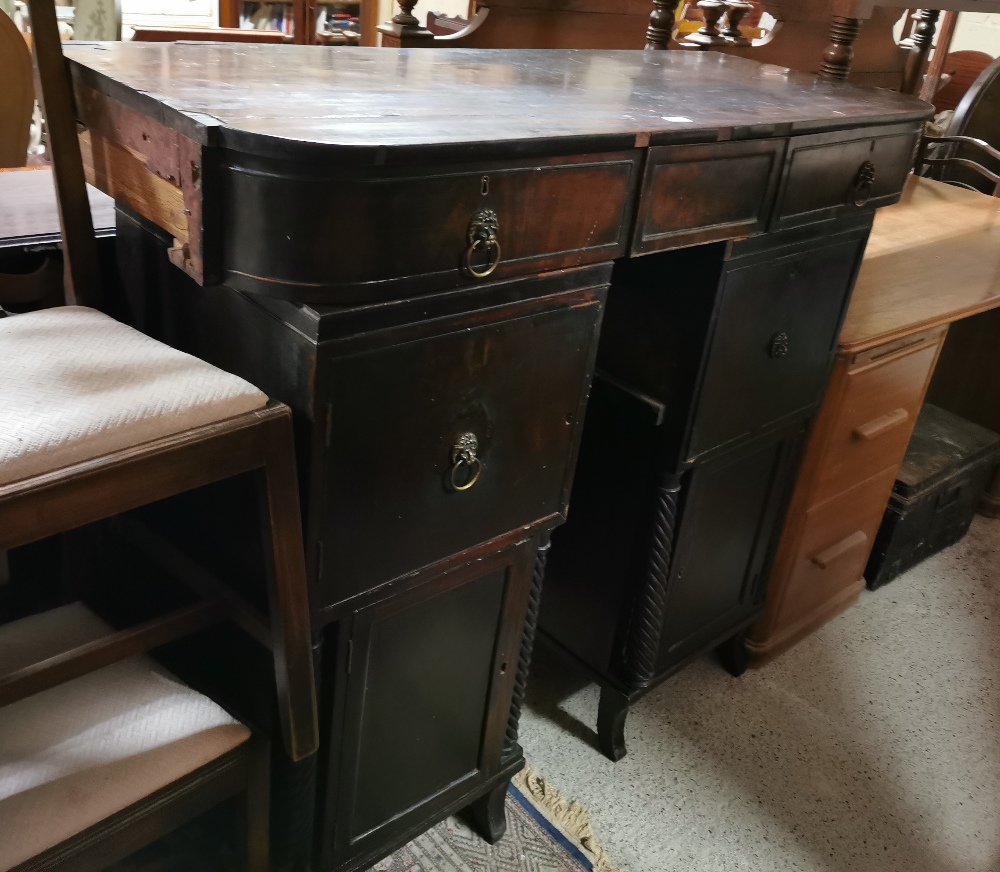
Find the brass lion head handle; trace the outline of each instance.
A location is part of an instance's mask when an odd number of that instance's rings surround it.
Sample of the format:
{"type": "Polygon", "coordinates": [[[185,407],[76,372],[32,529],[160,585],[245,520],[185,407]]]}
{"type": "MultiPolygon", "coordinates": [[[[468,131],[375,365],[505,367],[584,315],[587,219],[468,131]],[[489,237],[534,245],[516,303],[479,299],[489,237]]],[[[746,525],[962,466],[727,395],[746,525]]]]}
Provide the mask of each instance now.
{"type": "Polygon", "coordinates": [[[854,192],[854,204],[859,207],[865,206],[871,196],[876,177],[876,165],[871,161],[865,161],[859,169],[856,180],[854,192]]]}
{"type": "Polygon", "coordinates": [[[479,444],[478,439],[471,431],[459,435],[451,449],[450,456],[452,466],[449,479],[452,489],[458,492],[468,490],[474,486],[481,476],[483,465],[478,456],[479,444]]]}
{"type": "Polygon", "coordinates": [[[486,278],[494,272],[499,265],[502,255],[501,247],[498,239],[499,221],[497,213],[492,209],[483,209],[476,212],[471,219],[467,232],[468,245],[463,260],[463,266],[470,275],[478,279],[486,278]],[[473,259],[478,252],[484,252],[488,258],[484,267],[478,267],[473,264],[473,259]]]}

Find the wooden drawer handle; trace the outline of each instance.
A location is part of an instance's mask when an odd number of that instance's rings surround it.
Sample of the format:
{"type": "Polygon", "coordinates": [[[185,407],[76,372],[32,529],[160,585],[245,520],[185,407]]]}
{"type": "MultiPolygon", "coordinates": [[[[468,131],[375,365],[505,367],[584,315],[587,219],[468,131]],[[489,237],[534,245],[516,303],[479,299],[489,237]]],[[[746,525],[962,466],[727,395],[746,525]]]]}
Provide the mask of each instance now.
{"type": "Polygon", "coordinates": [[[899,408],[861,426],[854,430],[854,436],[859,439],[870,441],[903,424],[909,419],[909,412],[903,408],[899,408]]]}
{"type": "Polygon", "coordinates": [[[822,569],[826,569],[832,564],[858,548],[862,547],[868,542],[868,537],[863,531],[856,531],[844,539],[817,555],[811,558],[812,562],[822,569]]]}

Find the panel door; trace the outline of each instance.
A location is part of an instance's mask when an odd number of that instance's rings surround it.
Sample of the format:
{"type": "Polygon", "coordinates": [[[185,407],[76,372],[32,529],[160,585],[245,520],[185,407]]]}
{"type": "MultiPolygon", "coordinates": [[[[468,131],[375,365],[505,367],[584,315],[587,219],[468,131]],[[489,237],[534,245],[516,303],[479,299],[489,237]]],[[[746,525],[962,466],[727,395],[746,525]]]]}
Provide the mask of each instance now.
{"type": "Polygon", "coordinates": [[[669,588],[658,665],[661,671],[685,656],[723,637],[747,620],[763,602],[765,572],[788,499],[790,481],[797,464],[802,436],[801,427],[777,437],[759,440],[695,467],[684,483],[683,504],[669,588]]]}
{"type": "Polygon", "coordinates": [[[338,774],[329,789],[338,797],[332,830],[327,831],[328,844],[338,861],[378,851],[416,824],[428,825],[450,812],[450,806],[498,769],[510,706],[537,542],[529,542],[356,612],[350,630],[345,713],[342,725],[334,725],[333,745],[341,747],[338,774]]]}

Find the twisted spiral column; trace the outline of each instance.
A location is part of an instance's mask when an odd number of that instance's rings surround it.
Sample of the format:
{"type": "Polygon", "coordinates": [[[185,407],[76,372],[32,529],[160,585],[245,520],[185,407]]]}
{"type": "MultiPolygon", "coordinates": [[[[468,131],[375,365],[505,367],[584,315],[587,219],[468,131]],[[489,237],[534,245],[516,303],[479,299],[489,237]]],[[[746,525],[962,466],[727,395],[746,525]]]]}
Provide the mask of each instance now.
{"type": "Polygon", "coordinates": [[[668,474],[663,476],[657,488],[655,512],[646,573],[632,616],[626,652],[626,668],[629,682],[636,691],[648,687],[654,677],[661,639],[669,576],[677,518],[680,484],[679,475],[668,474]]]}
{"type": "Polygon", "coordinates": [[[521,641],[511,706],[505,736],[502,758],[506,761],[516,754],[518,745],[519,721],[525,697],[539,615],[541,596],[550,544],[547,535],[537,553],[528,603],[524,630],[521,641]]]}

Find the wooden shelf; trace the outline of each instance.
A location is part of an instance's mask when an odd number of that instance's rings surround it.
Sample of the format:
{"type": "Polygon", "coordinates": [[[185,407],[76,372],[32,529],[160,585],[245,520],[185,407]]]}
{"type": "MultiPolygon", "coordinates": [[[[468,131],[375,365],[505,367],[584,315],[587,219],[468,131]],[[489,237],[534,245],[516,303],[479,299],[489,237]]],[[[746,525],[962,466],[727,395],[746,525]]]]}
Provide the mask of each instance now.
{"type": "Polygon", "coordinates": [[[316,42],[314,33],[315,27],[308,28],[300,27],[298,22],[305,22],[308,16],[307,9],[317,13],[319,7],[354,7],[358,9],[359,25],[362,45],[372,46],[376,45],[377,0],[219,0],[219,17],[221,27],[239,27],[242,7],[244,2],[251,2],[256,5],[269,4],[291,5],[294,9],[293,16],[294,27],[293,38],[296,43],[311,44],[316,42]]]}

